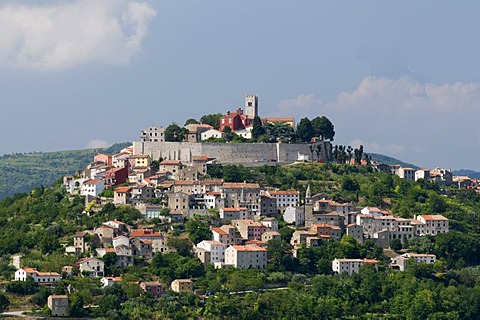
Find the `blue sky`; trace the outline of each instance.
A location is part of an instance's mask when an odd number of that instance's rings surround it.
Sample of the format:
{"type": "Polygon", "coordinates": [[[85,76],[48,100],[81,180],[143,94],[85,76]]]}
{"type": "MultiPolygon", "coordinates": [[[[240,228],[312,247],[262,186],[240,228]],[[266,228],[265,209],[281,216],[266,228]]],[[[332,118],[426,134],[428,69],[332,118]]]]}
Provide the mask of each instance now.
{"type": "Polygon", "coordinates": [[[174,121],[183,124],[185,119],[234,109],[242,105],[245,94],[259,94],[260,114],[265,116],[284,115],[299,118],[326,115],[336,126],[336,143],[355,146],[363,144],[367,152],[383,153],[424,167],[469,168],[479,170],[480,136],[476,129],[480,113],[480,66],[477,62],[480,52],[476,31],[480,30],[479,3],[472,1],[397,1],[257,1],[132,1],[122,0],[32,1],[3,1],[0,5],[0,91],[3,114],[0,129],[0,153],[75,149],[138,139],[140,130],[151,125],[167,125],[174,121]]]}

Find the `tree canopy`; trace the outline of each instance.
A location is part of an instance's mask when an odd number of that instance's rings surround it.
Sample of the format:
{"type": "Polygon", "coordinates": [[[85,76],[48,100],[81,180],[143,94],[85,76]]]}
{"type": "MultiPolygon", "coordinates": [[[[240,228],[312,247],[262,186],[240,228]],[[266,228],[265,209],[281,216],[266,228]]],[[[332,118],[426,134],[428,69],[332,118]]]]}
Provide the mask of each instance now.
{"type": "Polygon", "coordinates": [[[313,137],[314,137],[315,133],[314,129],[311,122],[308,118],[302,118],[297,126],[296,134],[299,139],[304,142],[310,142],[313,137]]]}
{"type": "Polygon", "coordinates": [[[210,114],[204,115],[200,118],[200,122],[204,124],[208,124],[218,130],[220,126],[220,118],[224,115],[220,113],[215,113],[217,114],[210,114]]]}
{"type": "Polygon", "coordinates": [[[311,120],[312,128],[313,126],[315,136],[319,137],[325,140],[333,140],[335,133],[334,129],[334,125],[332,123],[327,117],[323,116],[321,117],[317,117],[311,120]]]}
{"type": "Polygon", "coordinates": [[[175,123],[170,124],[165,130],[165,141],[174,142],[180,142],[184,140],[186,136],[187,132],[187,129],[179,126],[175,123]]]}

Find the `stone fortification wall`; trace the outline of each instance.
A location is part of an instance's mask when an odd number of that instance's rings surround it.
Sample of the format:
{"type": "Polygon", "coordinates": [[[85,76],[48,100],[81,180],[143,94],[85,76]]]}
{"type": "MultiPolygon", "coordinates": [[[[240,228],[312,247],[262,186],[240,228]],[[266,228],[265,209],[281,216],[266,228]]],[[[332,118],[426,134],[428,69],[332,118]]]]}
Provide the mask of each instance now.
{"type": "Polygon", "coordinates": [[[227,163],[245,163],[258,161],[263,162],[278,161],[278,157],[276,148],[276,144],[264,143],[221,143],[223,144],[215,143],[202,143],[202,149],[203,155],[216,158],[218,162],[227,163]]]}
{"type": "MultiPolygon", "coordinates": [[[[307,155],[311,158],[310,144],[265,143],[205,143],[183,142],[143,142],[139,141],[134,143],[134,155],[150,155],[152,159],[159,159],[180,160],[185,163],[191,162],[193,156],[200,156],[202,155],[215,158],[222,163],[238,163],[261,162],[295,162],[298,158],[299,154],[307,155]]],[[[317,143],[322,145],[322,152],[320,156],[323,159],[331,159],[331,142],[326,141],[317,143]]],[[[313,159],[317,158],[315,151],[313,159]]]]}

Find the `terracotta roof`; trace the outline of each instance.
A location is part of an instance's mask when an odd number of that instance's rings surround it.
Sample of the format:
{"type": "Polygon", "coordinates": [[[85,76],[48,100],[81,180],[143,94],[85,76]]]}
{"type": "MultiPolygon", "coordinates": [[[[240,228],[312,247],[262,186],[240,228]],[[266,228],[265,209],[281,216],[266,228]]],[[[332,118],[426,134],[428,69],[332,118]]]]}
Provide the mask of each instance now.
{"type": "Polygon", "coordinates": [[[173,280],[181,283],[190,283],[193,281],[190,279],[177,279],[173,280]]]}
{"type": "Polygon", "coordinates": [[[248,251],[255,251],[253,252],[260,251],[268,251],[264,248],[259,246],[254,245],[250,246],[233,245],[231,246],[234,250],[239,251],[244,251],[242,252],[248,251]]]}
{"type": "Polygon", "coordinates": [[[275,231],[268,231],[262,234],[265,235],[273,235],[271,236],[276,235],[281,235],[279,232],[275,231]]]}
{"type": "Polygon", "coordinates": [[[300,193],[299,191],[295,190],[269,190],[268,193],[270,193],[272,195],[299,195],[300,193]]]}
{"type": "Polygon", "coordinates": [[[93,185],[97,184],[103,181],[104,180],[96,179],[92,179],[94,180],[89,180],[84,182],[84,184],[88,184],[93,185]]]}
{"type": "Polygon", "coordinates": [[[249,188],[253,189],[257,188],[256,189],[260,188],[260,187],[258,183],[236,183],[224,182],[222,186],[223,188],[230,189],[249,188]]]}
{"type": "Polygon", "coordinates": [[[207,244],[214,245],[223,246],[227,246],[227,245],[222,243],[218,241],[212,240],[204,240],[200,242],[202,242],[209,243],[207,244]]]}
{"type": "Polygon", "coordinates": [[[26,267],[22,267],[21,269],[28,273],[36,273],[37,271],[37,269],[35,268],[26,267]]]}
{"type": "Polygon", "coordinates": [[[195,161],[208,161],[216,159],[216,158],[209,157],[205,156],[193,156],[192,160],[195,161]]]}
{"type": "Polygon", "coordinates": [[[211,228],[211,231],[217,233],[221,235],[229,235],[229,233],[225,231],[220,228],[211,228]]]}
{"type": "Polygon", "coordinates": [[[132,187],[128,186],[123,186],[125,187],[119,187],[115,189],[115,192],[120,193],[126,193],[132,190],[132,187]]]}
{"type": "Polygon", "coordinates": [[[223,208],[219,210],[222,210],[224,212],[234,212],[245,211],[248,209],[244,208],[223,208]]]}
{"type": "Polygon", "coordinates": [[[108,221],[111,222],[121,225],[127,225],[123,222],[118,220],[114,220],[112,221],[108,221]]]}
{"type": "Polygon", "coordinates": [[[448,221],[448,219],[442,215],[420,215],[417,217],[422,217],[424,220],[429,221],[436,221],[440,220],[441,221],[448,221]]]}
{"type": "Polygon", "coordinates": [[[120,282],[122,281],[122,277],[106,276],[108,277],[104,277],[105,279],[110,280],[116,282],[120,282]]]}
{"type": "Polygon", "coordinates": [[[87,261],[92,260],[100,260],[93,257],[85,257],[87,258],[83,258],[79,260],[74,263],[74,266],[78,266],[77,267],[81,264],[87,261]]]}
{"type": "Polygon", "coordinates": [[[250,240],[245,243],[247,245],[265,245],[266,243],[262,241],[258,240],[250,240]]]}
{"type": "Polygon", "coordinates": [[[160,165],[177,165],[181,164],[181,161],[177,160],[165,160],[161,162],[160,165]]]}
{"type": "Polygon", "coordinates": [[[150,229],[135,229],[130,232],[130,236],[131,238],[138,237],[159,237],[161,236],[160,232],[154,232],[154,230],[150,229]]]}
{"type": "Polygon", "coordinates": [[[411,219],[413,220],[410,220],[410,224],[413,225],[423,225],[425,224],[421,221],[415,219],[411,219]]]}
{"type": "Polygon", "coordinates": [[[265,227],[264,225],[259,222],[258,222],[251,220],[232,220],[232,223],[235,223],[244,225],[248,225],[260,227],[265,227]]]}
{"type": "Polygon", "coordinates": [[[97,229],[114,229],[116,228],[106,225],[101,225],[96,228],[97,229]]]}
{"type": "Polygon", "coordinates": [[[356,262],[373,263],[378,263],[378,261],[373,259],[334,259],[340,262],[356,262]]]}
{"type": "Polygon", "coordinates": [[[211,179],[207,180],[177,180],[172,183],[175,185],[217,185],[221,185],[223,181],[220,179],[211,179]]]}

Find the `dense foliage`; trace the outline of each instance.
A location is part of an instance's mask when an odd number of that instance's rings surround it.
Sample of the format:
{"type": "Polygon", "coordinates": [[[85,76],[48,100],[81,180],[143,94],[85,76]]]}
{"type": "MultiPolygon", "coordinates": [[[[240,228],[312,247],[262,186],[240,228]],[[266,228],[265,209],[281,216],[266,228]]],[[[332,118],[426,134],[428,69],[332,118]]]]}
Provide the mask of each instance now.
{"type": "MultiPolygon", "coordinates": [[[[280,221],[281,241],[271,240],[268,247],[268,264],[266,270],[217,270],[210,266],[203,266],[193,253],[193,244],[209,237],[213,217],[194,217],[181,226],[185,233],[169,228],[174,235],[168,244],[178,252],[155,255],[150,264],[138,259],[133,267],[113,268],[113,254],[103,257],[111,273],[123,276],[124,282],[111,288],[101,289],[98,279],[67,278],[52,290],[29,282],[5,284],[5,294],[0,294],[0,310],[19,297],[27,295],[31,303],[43,308],[50,293],[65,294],[68,284],[76,288],[70,295],[69,315],[119,319],[184,319],[195,318],[218,319],[324,319],[351,318],[388,319],[474,319],[480,312],[480,197],[474,191],[446,189],[424,181],[415,182],[403,180],[389,174],[375,172],[369,167],[331,164],[304,163],[282,167],[277,165],[248,168],[241,166],[209,166],[208,171],[209,176],[237,182],[247,181],[284,189],[296,188],[301,191],[303,198],[308,184],[314,193],[322,193],[340,202],[353,202],[358,206],[374,205],[404,217],[412,217],[417,214],[442,214],[450,219],[451,232],[433,237],[429,236],[392,243],[392,248],[399,250],[406,248],[419,253],[435,253],[438,261],[431,265],[411,263],[406,272],[395,272],[387,268],[388,259],[381,247],[372,242],[358,243],[351,237],[345,236],[339,241],[330,241],[313,248],[300,247],[295,258],[289,241],[294,230],[280,221]],[[158,300],[147,294],[141,294],[137,282],[142,281],[159,281],[167,287],[175,278],[193,278],[196,288],[208,296],[203,300],[194,294],[176,294],[169,292],[158,300]],[[380,261],[378,272],[368,266],[363,267],[360,273],[352,275],[332,275],[331,262],[336,257],[355,258],[374,258],[380,261]],[[90,309],[86,305],[99,306],[90,309]]],[[[106,220],[118,219],[135,226],[141,218],[140,212],[130,207],[107,205],[90,216],[83,213],[84,203],[83,198],[67,196],[59,182],[50,188],[38,187],[29,192],[0,200],[0,277],[7,281],[15,271],[8,264],[9,254],[24,253],[23,264],[43,270],[60,271],[62,266],[72,264],[75,258],[65,256],[62,245],[70,243],[74,232],[94,228],[106,220]]]]}

